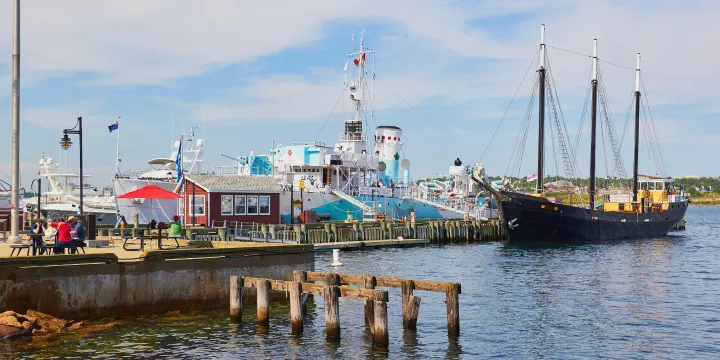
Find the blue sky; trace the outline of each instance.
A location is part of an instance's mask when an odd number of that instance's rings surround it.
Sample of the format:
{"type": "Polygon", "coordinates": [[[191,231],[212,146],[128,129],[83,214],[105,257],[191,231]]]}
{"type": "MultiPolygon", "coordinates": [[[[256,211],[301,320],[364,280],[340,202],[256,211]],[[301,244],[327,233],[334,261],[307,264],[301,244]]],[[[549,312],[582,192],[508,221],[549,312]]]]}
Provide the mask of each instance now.
{"type": "MultiPolygon", "coordinates": [[[[675,2],[671,1],[381,1],[350,2],[322,1],[141,1],[23,1],[22,16],[21,168],[23,184],[27,186],[37,172],[37,161],[43,153],[54,158],[67,157],[72,166],[77,166],[77,148],[62,154],[58,144],[63,128],[72,127],[77,116],[85,118],[85,165],[94,185],[108,185],[114,171],[115,139],[106,128],[121,115],[123,170],[143,170],[148,159],[169,155],[171,140],[197,123],[206,140],[206,170],[229,163],[218,152],[242,155],[252,151],[266,153],[272,142],[314,141],[342,90],[344,56],[358,45],[350,39],[363,23],[367,30],[366,45],[377,51],[376,123],[402,126],[407,141],[406,152],[414,179],[444,172],[457,156],[467,163],[477,162],[538,48],[540,23],[547,24],[547,45],[587,54],[592,52],[592,38],[598,38],[600,59],[634,68],[635,53],[642,52],[645,87],[669,175],[720,175],[720,161],[710,154],[718,153],[720,101],[717,96],[720,31],[720,4],[714,1],[675,2]]],[[[569,132],[574,137],[584,101],[591,59],[551,48],[547,49],[569,132]]],[[[3,1],[0,8],[0,85],[0,124],[4,124],[6,151],[0,152],[0,178],[8,180],[10,153],[12,2],[3,1]]],[[[504,175],[523,118],[534,74],[531,70],[483,162],[491,175],[504,175]]],[[[616,128],[623,128],[634,75],[633,71],[601,63],[616,128]]],[[[345,117],[336,110],[318,137],[321,142],[335,143],[345,117]]],[[[534,174],[536,124],[531,122],[521,175],[534,174]]],[[[581,170],[587,167],[588,137],[584,134],[577,157],[581,170]]],[[[623,144],[626,170],[631,171],[629,130],[623,144]]],[[[641,156],[643,173],[656,172],[645,151],[641,156]]],[[[599,158],[599,175],[605,174],[603,158],[599,158]]],[[[349,109],[348,100],[340,108],[349,109]]],[[[553,165],[546,172],[556,173],[553,165]]]]}

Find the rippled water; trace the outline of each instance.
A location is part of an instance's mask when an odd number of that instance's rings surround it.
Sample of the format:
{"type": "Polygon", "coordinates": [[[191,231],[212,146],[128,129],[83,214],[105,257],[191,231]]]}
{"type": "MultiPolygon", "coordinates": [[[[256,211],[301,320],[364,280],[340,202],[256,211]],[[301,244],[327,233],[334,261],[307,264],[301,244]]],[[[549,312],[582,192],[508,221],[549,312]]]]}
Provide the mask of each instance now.
{"type": "MultiPolygon", "coordinates": [[[[270,329],[259,329],[255,325],[252,311],[247,311],[242,325],[230,325],[226,309],[177,315],[164,315],[134,320],[116,329],[82,340],[68,338],[62,345],[33,349],[18,345],[5,349],[6,354],[15,358],[45,357],[80,358],[327,358],[518,358],[598,358],[621,359],[639,358],[658,359],[720,358],[720,246],[718,242],[720,207],[690,207],[687,214],[688,230],[674,233],[663,239],[566,245],[514,245],[505,243],[343,252],[340,271],[461,282],[461,337],[453,339],[447,337],[444,294],[416,292],[422,299],[417,332],[403,332],[398,290],[391,291],[389,314],[390,346],[388,352],[373,350],[363,322],[363,309],[360,300],[341,299],[340,311],[342,338],[338,344],[325,342],[322,301],[320,297],[306,320],[305,333],[298,337],[291,336],[287,304],[272,305],[270,329]]],[[[331,261],[329,252],[317,255],[316,268],[322,272],[331,261]]]]}

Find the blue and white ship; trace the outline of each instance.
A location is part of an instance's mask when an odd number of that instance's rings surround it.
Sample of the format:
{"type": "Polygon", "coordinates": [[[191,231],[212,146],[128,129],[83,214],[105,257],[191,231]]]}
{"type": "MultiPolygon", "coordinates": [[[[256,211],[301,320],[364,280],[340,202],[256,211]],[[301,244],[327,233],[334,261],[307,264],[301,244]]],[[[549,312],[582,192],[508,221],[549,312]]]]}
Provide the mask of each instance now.
{"type": "Polygon", "coordinates": [[[331,146],[318,142],[280,144],[271,149],[270,153],[238,157],[220,154],[235,161],[235,165],[216,167],[216,173],[236,173],[240,175],[272,176],[286,188],[281,198],[281,213],[284,222],[291,222],[291,212],[297,217],[302,211],[313,210],[319,217],[330,220],[363,219],[367,221],[389,216],[394,219],[453,218],[471,218],[492,217],[497,215],[485,202],[485,197],[479,195],[481,190],[470,180],[470,172],[459,164],[450,167],[452,180],[446,183],[428,181],[416,183],[410,180],[410,161],[404,157],[404,139],[401,127],[389,125],[377,126],[371,139],[366,131],[367,97],[372,95],[366,79],[366,59],[375,55],[375,51],[364,47],[364,37],[361,33],[359,51],[347,54],[345,73],[350,63],[357,67],[357,77],[348,81],[346,74],[345,85],[352,103],[353,118],[344,121],[344,130],[337,143],[331,146]]]}

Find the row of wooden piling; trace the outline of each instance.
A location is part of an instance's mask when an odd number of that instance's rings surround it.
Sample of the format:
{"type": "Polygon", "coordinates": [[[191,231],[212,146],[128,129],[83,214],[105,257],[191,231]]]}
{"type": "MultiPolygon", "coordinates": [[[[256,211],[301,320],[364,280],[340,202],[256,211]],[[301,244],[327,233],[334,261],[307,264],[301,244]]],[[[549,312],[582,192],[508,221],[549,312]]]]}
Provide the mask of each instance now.
{"type": "Polygon", "coordinates": [[[295,271],[293,275],[293,281],[277,280],[236,276],[230,276],[230,317],[232,322],[241,322],[243,309],[242,300],[244,288],[255,288],[257,295],[257,321],[259,325],[267,326],[269,322],[269,290],[285,291],[289,296],[291,325],[293,334],[302,334],[304,315],[306,311],[306,300],[309,295],[323,295],[324,303],[327,339],[331,341],[339,340],[340,335],[339,298],[344,297],[364,300],[365,322],[371,333],[373,345],[387,348],[389,338],[387,317],[388,291],[376,289],[376,287],[402,288],[402,307],[403,329],[416,330],[421,298],[414,295],[414,290],[433,291],[444,291],[446,295],[448,330],[448,335],[457,336],[460,328],[459,305],[460,284],[443,282],[405,279],[356,274],[347,274],[295,271]],[[348,285],[361,285],[364,287],[352,287],[348,285]],[[315,284],[317,280],[326,284],[315,284]]]}
{"type": "MultiPolygon", "coordinates": [[[[401,222],[332,222],[328,223],[284,225],[258,224],[252,228],[257,228],[255,240],[263,240],[292,241],[304,244],[397,239],[397,237],[423,239],[428,239],[436,243],[467,242],[477,242],[503,240],[506,236],[506,230],[503,222],[497,219],[487,220],[440,220],[429,220],[401,222]]],[[[241,228],[215,228],[218,239],[226,239],[230,233],[237,232],[239,237],[242,230],[241,228]]]]}

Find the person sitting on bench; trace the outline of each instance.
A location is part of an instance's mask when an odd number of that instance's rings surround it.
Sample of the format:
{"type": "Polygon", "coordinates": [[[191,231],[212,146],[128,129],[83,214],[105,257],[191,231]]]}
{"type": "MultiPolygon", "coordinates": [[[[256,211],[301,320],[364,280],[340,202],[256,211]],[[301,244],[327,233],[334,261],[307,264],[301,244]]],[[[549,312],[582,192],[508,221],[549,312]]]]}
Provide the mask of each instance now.
{"type": "Polygon", "coordinates": [[[82,223],[78,219],[72,216],[68,219],[72,228],[70,232],[71,236],[71,246],[81,247],[85,247],[85,243],[84,243],[86,236],[84,227],[82,223]]]}
{"type": "Polygon", "coordinates": [[[70,224],[64,221],[65,220],[61,217],[57,218],[55,222],[51,222],[50,226],[57,229],[56,239],[53,250],[54,254],[65,254],[64,248],[70,245],[71,240],[71,236],[70,231],[71,231],[70,224]]]}
{"type": "Polygon", "coordinates": [[[32,252],[34,257],[39,252],[40,255],[43,255],[45,251],[43,239],[43,236],[45,232],[44,224],[42,220],[38,218],[32,226],[31,229],[31,235],[30,235],[33,248],[32,252]]]}

